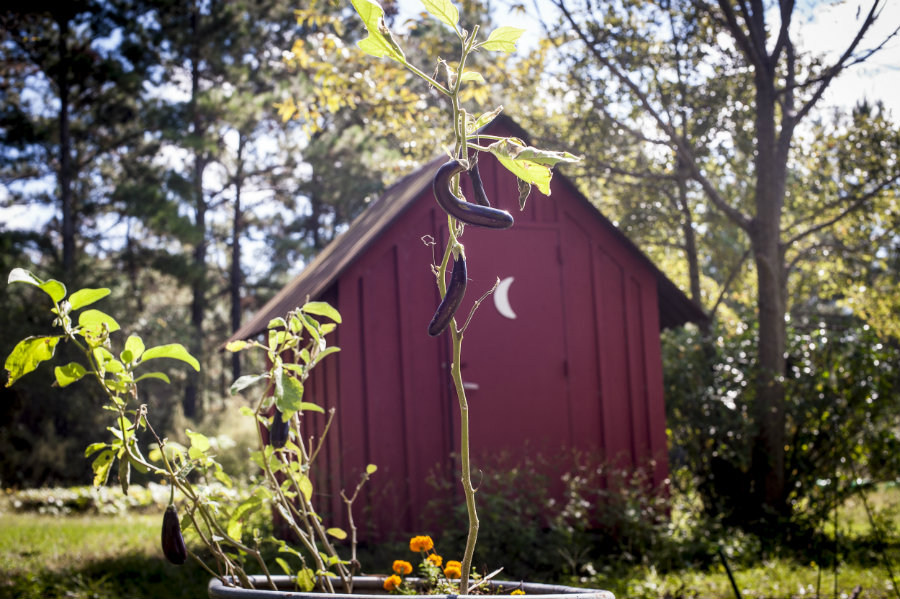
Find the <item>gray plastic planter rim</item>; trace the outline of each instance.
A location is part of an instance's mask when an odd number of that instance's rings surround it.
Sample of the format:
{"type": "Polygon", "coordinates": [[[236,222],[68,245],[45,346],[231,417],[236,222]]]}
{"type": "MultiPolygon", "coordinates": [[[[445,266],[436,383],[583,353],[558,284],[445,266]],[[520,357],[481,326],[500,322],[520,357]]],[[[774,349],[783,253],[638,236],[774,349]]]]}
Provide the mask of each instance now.
{"type": "MultiPolygon", "coordinates": [[[[210,599],[272,599],[276,597],[299,599],[304,598],[322,599],[326,594],[321,592],[304,592],[294,590],[293,578],[285,575],[271,576],[280,591],[273,591],[267,588],[248,589],[236,587],[227,587],[217,578],[212,579],[208,586],[208,595],[210,599]]],[[[487,583],[492,587],[502,586],[505,594],[519,588],[525,591],[526,595],[540,595],[542,599],[615,599],[613,594],[609,591],[536,583],[509,581],[491,581],[487,583]]],[[[334,594],[337,599],[385,599],[388,595],[383,589],[384,576],[355,576],[354,581],[355,592],[351,594],[341,593],[334,594]]],[[[263,587],[267,584],[264,576],[250,576],[251,582],[258,587],[263,587]]],[[[412,597],[422,597],[456,599],[458,595],[413,595],[412,597]]],[[[406,578],[414,584],[418,578],[406,578]]]]}

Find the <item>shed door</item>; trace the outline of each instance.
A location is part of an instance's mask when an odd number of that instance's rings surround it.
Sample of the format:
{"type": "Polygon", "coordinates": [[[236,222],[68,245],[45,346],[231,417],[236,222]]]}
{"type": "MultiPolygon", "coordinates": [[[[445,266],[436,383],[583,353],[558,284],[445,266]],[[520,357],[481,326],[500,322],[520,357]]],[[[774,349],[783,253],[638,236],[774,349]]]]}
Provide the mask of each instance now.
{"type": "Polygon", "coordinates": [[[522,227],[504,231],[467,230],[462,239],[469,259],[467,294],[456,320],[461,326],[472,304],[500,277],[499,298],[489,297],[482,303],[464,337],[462,359],[462,377],[467,388],[472,452],[476,457],[507,451],[516,454],[525,448],[551,455],[562,445],[570,445],[562,291],[558,231],[552,228],[522,227]]]}

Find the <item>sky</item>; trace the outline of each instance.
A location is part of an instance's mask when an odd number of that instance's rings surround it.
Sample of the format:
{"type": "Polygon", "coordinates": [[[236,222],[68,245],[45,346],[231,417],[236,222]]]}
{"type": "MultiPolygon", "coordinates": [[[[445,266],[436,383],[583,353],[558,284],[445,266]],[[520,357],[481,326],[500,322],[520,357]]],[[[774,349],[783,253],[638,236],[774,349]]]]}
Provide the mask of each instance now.
{"type": "MultiPolygon", "coordinates": [[[[871,1],[849,0],[801,0],[793,18],[792,27],[797,46],[802,50],[824,55],[828,59],[835,60],[851,42],[859,24],[871,6],[871,1]]],[[[884,49],[864,63],[842,73],[837,82],[831,85],[820,107],[851,106],[863,98],[873,101],[880,99],[891,112],[896,120],[900,120],[900,35],[892,39],[884,49]]],[[[548,0],[491,0],[496,23],[526,29],[518,45],[523,51],[535,43],[543,33],[542,26],[536,15],[552,20],[558,13],[548,0]],[[509,8],[517,4],[523,4],[528,12],[524,15],[509,8]]],[[[885,8],[865,39],[872,42],[861,47],[870,47],[876,40],[880,42],[900,26],[900,0],[881,0],[885,8]]],[[[421,0],[399,0],[400,13],[399,24],[407,17],[423,10],[421,0]]],[[[774,9],[768,22],[778,23],[778,14],[774,9]]]]}

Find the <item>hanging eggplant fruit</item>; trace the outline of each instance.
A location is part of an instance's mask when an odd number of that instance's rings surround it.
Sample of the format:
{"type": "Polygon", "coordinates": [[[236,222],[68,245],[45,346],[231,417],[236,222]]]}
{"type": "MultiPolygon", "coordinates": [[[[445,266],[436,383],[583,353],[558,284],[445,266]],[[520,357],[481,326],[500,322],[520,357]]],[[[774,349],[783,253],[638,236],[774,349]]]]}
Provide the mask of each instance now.
{"type": "Polygon", "coordinates": [[[174,504],[168,505],[164,514],[161,536],[161,542],[164,554],[167,560],[173,564],[180,565],[184,564],[187,558],[187,552],[181,529],[179,518],[174,504]]]}
{"type": "MultiPolygon", "coordinates": [[[[450,188],[451,177],[467,169],[457,160],[452,160],[439,167],[433,181],[433,188],[436,201],[447,214],[468,225],[497,229],[506,229],[512,226],[514,221],[512,216],[509,212],[488,206],[470,203],[456,196],[450,188]]],[[[476,189],[480,188],[482,197],[478,199],[489,203],[483,191],[483,187],[476,184],[476,189]]]]}
{"type": "Polygon", "coordinates": [[[440,335],[446,328],[451,321],[461,302],[465,293],[467,281],[467,271],[465,259],[461,253],[454,261],[454,265],[445,295],[438,307],[428,327],[428,335],[434,337],[440,335]]]}

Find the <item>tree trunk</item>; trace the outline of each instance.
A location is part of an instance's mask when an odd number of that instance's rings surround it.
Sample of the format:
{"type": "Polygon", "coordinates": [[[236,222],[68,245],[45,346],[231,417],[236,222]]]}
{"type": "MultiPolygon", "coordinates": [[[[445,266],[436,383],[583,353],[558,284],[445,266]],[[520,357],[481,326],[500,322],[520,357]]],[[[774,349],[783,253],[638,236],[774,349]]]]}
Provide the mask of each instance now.
{"type": "Polygon", "coordinates": [[[72,194],[72,169],[69,106],[70,81],[69,70],[70,62],[67,41],[69,29],[69,15],[61,15],[57,21],[59,32],[58,46],[59,60],[57,79],[60,103],[59,114],[59,158],[60,162],[58,180],[62,218],[61,230],[62,242],[62,274],[65,281],[73,280],[75,260],[75,220],[74,200],[72,194]]]}
{"type": "MultiPolygon", "coordinates": [[[[245,138],[242,132],[239,136],[237,155],[237,168],[235,176],[235,195],[233,217],[231,273],[230,280],[231,310],[231,320],[232,334],[240,328],[242,317],[241,296],[242,278],[243,280],[241,261],[241,245],[240,241],[243,224],[241,198],[244,173],[243,154],[245,142],[245,138]]],[[[231,359],[232,363],[232,377],[234,381],[241,376],[240,352],[234,352],[231,359]]]]}
{"type": "MultiPolygon", "coordinates": [[[[190,346],[191,353],[204,365],[203,321],[206,307],[206,213],[207,207],[203,191],[203,175],[207,161],[204,150],[198,146],[194,151],[192,191],[195,207],[195,230],[196,236],[193,257],[191,282],[192,298],[190,312],[192,335],[190,346]]],[[[191,88],[190,111],[192,122],[192,134],[197,141],[203,134],[203,125],[198,107],[200,58],[199,53],[199,10],[195,3],[191,16],[192,45],[190,50],[191,70],[191,88]]],[[[188,376],[183,405],[183,410],[186,417],[193,418],[197,415],[197,407],[202,378],[200,373],[190,371],[188,376]]]]}
{"type": "Polygon", "coordinates": [[[785,476],[785,394],[784,385],[786,336],[785,317],[786,284],[780,226],[783,209],[787,164],[779,159],[776,119],[776,93],[773,74],[756,69],[756,126],[757,142],[755,199],[756,213],[751,230],[751,239],[757,275],[758,289],[757,303],[759,324],[758,363],[756,386],[756,431],[752,459],[754,494],[760,499],[763,512],[759,516],[784,514],[786,509],[785,476]]]}

